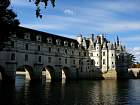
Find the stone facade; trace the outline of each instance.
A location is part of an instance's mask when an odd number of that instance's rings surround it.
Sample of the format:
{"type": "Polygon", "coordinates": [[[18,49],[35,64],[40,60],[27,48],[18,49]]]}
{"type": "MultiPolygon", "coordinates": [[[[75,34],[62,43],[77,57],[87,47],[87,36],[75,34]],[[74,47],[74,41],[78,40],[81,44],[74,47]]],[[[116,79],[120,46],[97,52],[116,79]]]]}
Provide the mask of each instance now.
{"type": "Polygon", "coordinates": [[[101,74],[106,73],[110,70],[114,70],[115,71],[119,66],[121,67],[126,65],[120,65],[119,57],[120,55],[124,55],[125,51],[124,46],[123,48],[118,39],[117,42],[113,43],[109,42],[103,35],[99,35],[95,38],[91,34],[90,38],[86,38],[81,35],[77,36],[77,40],[64,37],[47,33],[42,32],[26,28],[20,27],[19,27],[16,32],[16,33],[11,35],[10,40],[6,42],[6,45],[0,53],[0,68],[3,78],[10,78],[15,79],[16,71],[17,70],[24,70],[29,72],[31,79],[41,79],[42,77],[42,71],[47,71],[50,73],[51,79],[57,80],[61,80],[63,76],[61,74],[65,73],[67,79],[93,79],[96,71],[101,72],[101,74]]]}

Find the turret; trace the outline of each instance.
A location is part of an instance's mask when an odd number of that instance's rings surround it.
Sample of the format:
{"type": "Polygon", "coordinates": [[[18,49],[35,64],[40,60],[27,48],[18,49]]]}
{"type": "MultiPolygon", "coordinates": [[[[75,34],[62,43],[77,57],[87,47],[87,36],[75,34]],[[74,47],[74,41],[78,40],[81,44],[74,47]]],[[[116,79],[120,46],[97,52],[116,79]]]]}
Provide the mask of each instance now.
{"type": "Polygon", "coordinates": [[[101,45],[103,45],[104,41],[104,37],[105,36],[101,35],[100,36],[101,45]]]}
{"type": "Polygon", "coordinates": [[[89,42],[89,46],[94,46],[94,34],[90,34],[89,42]]]}
{"type": "Polygon", "coordinates": [[[77,40],[80,45],[82,44],[82,35],[80,33],[77,37],[77,40]]]}
{"type": "Polygon", "coordinates": [[[87,49],[86,38],[84,37],[83,39],[82,46],[86,49],[87,49]]]}
{"type": "Polygon", "coordinates": [[[103,43],[102,54],[102,72],[107,72],[108,68],[108,56],[107,43],[105,42],[103,43]]]}
{"type": "Polygon", "coordinates": [[[95,66],[101,68],[101,49],[100,38],[101,37],[97,36],[95,47],[96,51],[94,52],[96,52],[95,55],[96,57],[95,58],[95,62],[96,60],[95,66]]]}
{"type": "Polygon", "coordinates": [[[118,47],[120,43],[119,38],[117,35],[117,45],[118,47]]]}
{"type": "Polygon", "coordinates": [[[104,41],[102,50],[107,50],[107,43],[105,42],[104,41]]]}
{"type": "Polygon", "coordinates": [[[109,64],[108,62],[109,65],[108,66],[110,70],[114,70],[116,66],[116,55],[115,48],[114,50],[115,45],[111,43],[109,43],[108,46],[108,60],[109,64]]]}

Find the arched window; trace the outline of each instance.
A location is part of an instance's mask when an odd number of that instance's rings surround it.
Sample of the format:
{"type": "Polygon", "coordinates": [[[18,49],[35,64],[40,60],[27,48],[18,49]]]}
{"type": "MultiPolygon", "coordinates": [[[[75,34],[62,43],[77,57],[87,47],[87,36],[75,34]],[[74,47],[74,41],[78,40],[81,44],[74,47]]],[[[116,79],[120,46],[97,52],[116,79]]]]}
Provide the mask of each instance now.
{"type": "Polygon", "coordinates": [[[11,60],[15,60],[15,54],[13,52],[11,55],[11,60]]]}
{"type": "Polygon", "coordinates": [[[28,56],[29,55],[25,54],[25,61],[28,61],[28,56]]]}
{"type": "Polygon", "coordinates": [[[14,48],[15,46],[15,45],[14,41],[11,41],[11,47],[14,48]]]}
{"type": "Polygon", "coordinates": [[[51,63],[51,57],[48,57],[48,63],[51,63]]]}
{"type": "Polygon", "coordinates": [[[25,45],[26,49],[26,50],[30,49],[28,48],[28,44],[25,45]]]}
{"type": "Polygon", "coordinates": [[[105,59],[103,59],[103,65],[107,64],[105,63],[105,59]]]}
{"type": "Polygon", "coordinates": [[[40,49],[40,45],[38,45],[38,51],[40,51],[41,47],[40,49]]]}
{"type": "Polygon", "coordinates": [[[105,56],[105,52],[103,52],[103,56],[105,56]]]}
{"type": "Polygon", "coordinates": [[[65,64],[67,64],[67,59],[65,59],[65,64]]]}
{"type": "Polygon", "coordinates": [[[38,61],[41,62],[41,56],[39,56],[38,61]]]}
{"type": "Polygon", "coordinates": [[[37,35],[36,38],[37,41],[41,41],[41,36],[37,35]]]}

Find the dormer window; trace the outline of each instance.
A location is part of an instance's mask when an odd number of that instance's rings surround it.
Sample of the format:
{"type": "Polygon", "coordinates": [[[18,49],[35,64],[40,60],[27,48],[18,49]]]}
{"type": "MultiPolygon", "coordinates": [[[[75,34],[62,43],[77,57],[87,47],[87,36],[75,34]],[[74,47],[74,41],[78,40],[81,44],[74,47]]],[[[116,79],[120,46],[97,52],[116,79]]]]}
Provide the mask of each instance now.
{"type": "Polygon", "coordinates": [[[12,37],[16,37],[16,34],[12,34],[12,37]]]}
{"type": "Polygon", "coordinates": [[[30,39],[30,34],[29,33],[25,33],[24,39],[30,39]]]}
{"type": "Polygon", "coordinates": [[[41,36],[37,35],[39,36],[36,36],[36,40],[39,41],[41,41],[41,36]]]}
{"type": "Polygon", "coordinates": [[[66,41],[64,41],[64,46],[68,46],[68,42],[66,41]]]}
{"type": "Polygon", "coordinates": [[[56,45],[60,45],[61,44],[61,40],[57,39],[56,40],[56,45]]]}
{"type": "Polygon", "coordinates": [[[49,44],[53,43],[52,42],[52,38],[51,37],[47,38],[48,45],[49,44]]]}
{"type": "Polygon", "coordinates": [[[75,43],[71,42],[71,47],[73,47],[74,49],[75,43]]]}

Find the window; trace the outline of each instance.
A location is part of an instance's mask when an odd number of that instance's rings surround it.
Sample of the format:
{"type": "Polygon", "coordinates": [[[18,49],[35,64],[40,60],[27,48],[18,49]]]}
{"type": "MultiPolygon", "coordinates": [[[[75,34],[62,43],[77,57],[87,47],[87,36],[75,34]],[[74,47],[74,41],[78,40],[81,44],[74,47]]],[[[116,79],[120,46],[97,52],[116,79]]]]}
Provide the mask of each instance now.
{"type": "Polygon", "coordinates": [[[51,47],[50,46],[48,50],[49,50],[50,53],[51,51],[51,47]]]}
{"type": "Polygon", "coordinates": [[[47,37],[48,44],[51,44],[52,42],[52,38],[50,36],[48,39],[47,37]]]}
{"type": "Polygon", "coordinates": [[[24,39],[25,38],[26,39],[30,39],[30,33],[25,33],[24,39]]]}
{"type": "Polygon", "coordinates": [[[114,62],[111,63],[114,64],[114,62]]]}
{"type": "Polygon", "coordinates": [[[94,65],[94,61],[92,59],[91,61],[91,65],[94,65]]]}
{"type": "Polygon", "coordinates": [[[75,60],[73,60],[73,64],[75,64],[75,60]]]}
{"type": "Polygon", "coordinates": [[[68,46],[68,42],[66,41],[64,41],[64,46],[68,46]]]}
{"type": "Polygon", "coordinates": [[[51,63],[51,57],[48,57],[48,63],[51,63]]]}
{"type": "Polygon", "coordinates": [[[93,53],[90,53],[90,56],[93,56],[93,53]]]}
{"type": "Polygon", "coordinates": [[[15,54],[11,54],[11,60],[15,60],[15,54]]]}
{"type": "Polygon", "coordinates": [[[11,47],[14,48],[15,44],[14,45],[14,41],[11,41],[11,47]]]}
{"type": "Polygon", "coordinates": [[[74,53],[74,51],[72,51],[72,56],[74,53]]]}
{"type": "Polygon", "coordinates": [[[39,41],[41,41],[41,36],[36,36],[36,40],[39,41]]]}
{"type": "Polygon", "coordinates": [[[60,49],[58,47],[57,51],[60,52],[60,49]]]}
{"type": "Polygon", "coordinates": [[[97,48],[98,50],[98,47],[97,48]]]}
{"type": "Polygon", "coordinates": [[[86,56],[86,52],[84,52],[84,56],[86,56]]]}
{"type": "Polygon", "coordinates": [[[103,59],[103,65],[105,65],[105,59],[103,59]]]}
{"type": "Polygon", "coordinates": [[[40,51],[40,45],[38,45],[38,51],[40,51]]]}
{"type": "Polygon", "coordinates": [[[79,66],[81,64],[81,60],[79,60],[79,66]]]}
{"type": "Polygon", "coordinates": [[[25,54],[25,61],[28,61],[28,56],[29,55],[25,54]]]}
{"type": "Polygon", "coordinates": [[[79,57],[81,54],[81,52],[79,52],[79,57]]]}
{"type": "Polygon", "coordinates": [[[82,71],[82,66],[81,68],[81,73],[82,71]]]}
{"type": "Polygon", "coordinates": [[[97,64],[98,66],[98,61],[97,64]]]}
{"type": "Polygon", "coordinates": [[[41,56],[39,56],[38,61],[41,62],[41,56]]]}
{"type": "Polygon", "coordinates": [[[65,49],[65,54],[67,54],[67,49],[65,49]]]}
{"type": "Polygon", "coordinates": [[[75,48],[74,47],[75,45],[72,41],[71,43],[71,47],[75,48]]]}
{"type": "Polygon", "coordinates": [[[67,59],[65,59],[65,64],[67,64],[67,59]]]}
{"type": "Polygon", "coordinates": [[[112,52],[112,56],[115,56],[113,54],[112,52]]]}
{"type": "Polygon", "coordinates": [[[28,44],[25,45],[26,49],[27,51],[28,49],[28,44]]]}
{"type": "Polygon", "coordinates": [[[105,56],[105,52],[103,52],[103,56],[105,56]]]}
{"type": "Polygon", "coordinates": [[[97,55],[98,57],[98,54],[97,55]]]}
{"type": "Polygon", "coordinates": [[[62,42],[58,39],[56,39],[56,44],[58,45],[62,44],[59,42],[62,42]]]}
{"type": "Polygon", "coordinates": [[[59,62],[61,65],[61,58],[59,58],[59,62]]]}

